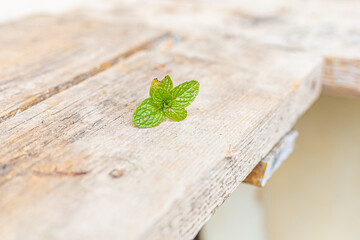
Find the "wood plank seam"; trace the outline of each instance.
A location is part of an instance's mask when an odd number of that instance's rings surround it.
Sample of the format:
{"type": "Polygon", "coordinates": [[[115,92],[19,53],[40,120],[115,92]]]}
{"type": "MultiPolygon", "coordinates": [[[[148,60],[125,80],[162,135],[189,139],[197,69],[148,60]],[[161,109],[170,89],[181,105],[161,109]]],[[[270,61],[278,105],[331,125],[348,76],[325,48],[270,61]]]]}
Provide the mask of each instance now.
{"type": "Polygon", "coordinates": [[[249,184],[259,187],[264,187],[269,179],[280,166],[282,162],[286,160],[293,151],[296,139],[297,139],[298,133],[295,129],[285,135],[274,147],[259,163],[246,178],[243,182],[249,184]]]}
{"type": "MultiPolygon", "coordinates": [[[[61,239],[70,233],[72,239],[83,239],[85,235],[96,240],[105,233],[111,238],[132,239],[183,239],[193,237],[203,224],[253,168],[293,126],[298,117],[309,107],[319,94],[322,71],[320,58],[316,61],[309,57],[305,60],[300,56],[287,58],[278,52],[264,53],[267,49],[231,44],[240,48],[236,53],[235,49],[219,55],[215,50],[226,41],[221,37],[214,41],[219,44],[207,45],[211,40],[202,37],[204,43],[196,39],[193,44],[185,35],[185,41],[176,45],[179,55],[166,51],[152,51],[167,48],[169,41],[155,43],[145,51],[138,52],[128,59],[86,81],[47,100],[0,126],[4,131],[2,145],[5,151],[1,154],[7,165],[0,166],[5,179],[13,179],[2,187],[4,197],[2,206],[8,215],[2,219],[5,233],[20,236],[27,231],[16,231],[18,226],[24,225],[31,233],[30,239],[42,237],[61,239]],[[197,79],[203,79],[202,94],[197,102],[199,108],[192,108],[192,119],[177,125],[167,122],[149,135],[144,131],[132,131],[131,119],[132,111],[145,93],[149,76],[160,76],[169,73],[177,80],[191,75],[197,79]],[[204,61],[210,56],[223,56],[228,60],[204,61]],[[31,221],[27,226],[27,219],[33,219],[38,216],[37,221],[45,224],[35,226],[31,221]],[[87,231],[81,226],[97,226],[87,231]],[[190,142],[183,140],[195,135],[190,142]],[[222,127],[214,129],[215,124],[222,127]],[[290,70],[281,70],[288,66],[290,70]],[[213,102],[214,109],[209,109],[213,102]]],[[[107,55],[100,60],[65,78],[69,79],[112,57],[107,55]]],[[[59,83],[50,83],[47,88],[59,83]]],[[[216,33],[212,38],[220,37],[216,33]]]]}
{"type": "MultiPolygon", "coordinates": [[[[132,101],[139,98],[140,93],[131,96],[125,101],[123,96],[119,97],[119,91],[123,88],[131,87],[128,92],[136,93],[140,89],[148,85],[146,78],[138,75],[148,71],[152,73],[159,66],[166,66],[160,73],[166,72],[177,67],[184,73],[178,77],[187,76],[189,71],[191,71],[205,81],[207,75],[213,76],[219,69],[223,65],[205,63],[201,64],[203,62],[194,58],[190,59],[176,55],[172,58],[168,51],[163,57],[155,58],[154,56],[163,56],[158,53],[151,55],[143,51],[132,56],[128,63],[124,63],[117,67],[104,72],[81,84],[41,103],[33,108],[33,111],[28,111],[22,114],[24,118],[32,119],[31,121],[27,121],[23,124],[29,127],[26,129],[20,127],[18,130],[6,133],[12,137],[8,138],[3,136],[3,146],[8,145],[4,149],[13,149],[17,160],[31,161],[35,164],[41,163],[32,170],[42,169],[51,170],[58,166],[64,166],[56,169],[63,172],[68,169],[81,170],[94,170],[95,162],[84,169],[81,164],[80,157],[89,162],[86,152],[79,157],[79,153],[84,152],[79,147],[81,146],[80,135],[82,139],[88,128],[94,133],[98,130],[93,128],[94,125],[100,128],[107,125],[97,123],[105,116],[109,113],[112,113],[111,117],[106,117],[110,120],[118,119],[119,114],[127,119],[131,114],[129,111],[134,108],[137,103],[136,101],[132,102],[132,106],[125,108],[123,104],[127,104],[132,101]],[[80,89],[87,89],[97,91],[100,98],[93,99],[87,95],[83,95],[88,99],[84,103],[90,104],[92,100],[95,108],[88,108],[85,111],[81,109],[84,105],[77,102],[79,97],[76,92],[85,93],[80,89]],[[46,114],[40,105],[52,106],[52,102],[57,104],[57,97],[66,100],[72,95],[76,96],[71,103],[78,105],[72,106],[73,110],[68,110],[69,105],[65,104],[54,109],[50,108],[46,114]],[[59,152],[56,149],[59,144],[65,144],[71,147],[73,157],[76,157],[76,162],[69,154],[68,163],[64,160],[65,155],[61,156],[53,156],[54,153],[59,152]],[[49,157],[61,160],[61,164],[51,164],[46,156],[41,162],[36,156],[42,151],[46,149],[55,151],[49,157]],[[128,81],[119,82],[117,79],[125,77],[132,80],[136,83],[141,84],[136,86],[128,81]],[[42,116],[34,120],[32,115],[36,115],[38,110],[42,112],[42,116]],[[59,112],[60,109],[67,109],[56,118],[54,114],[59,112]],[[107,72],[110,77],[106,83],[103,81],[107,72]],[[53,139],[47,139],[45,138],[53,133],[56,134],[53,139]],[[108,93],[103,93],[104,90],[100,85],[107,86],[108,93]],[[49,131],[45,131],[45,124],[51,124],[49,131]],[[74,123],[81,121],[85,125],[79,124],[77,129],[74,123]],[[27,146],[23,153],[18,151],[24,149],[16,146],[27,146]],[[108,102],[107,106],[98,105],[103,101],[108,102]],[[120,109],[124,109],[124,113],[114,113],[120,109]],[[38,126],[39,125],[39,129],[34,129],[31,122],[38,126]],[[74,136],[79,141],[73,145],[74,136]],[[74,113],[79,111],[83,113],[74,115],[74,113]],[[111,83],[118,87],[115,90],[111,83]],[[67,123],[63,123],[61,119],[65,119],[67,123]],[[112,100],[117,104],[110,102],[108,100],[112,100]],[[43,120],[45,123],[38,124],[43,120]],[[141,68],[137,71],[131,70],[141,68]],[[69,128],[65,130],[66,124],[69,128]],[[91,120],[90,112],[93,118],[91,120]],[[84,118],[88,120],[83,121],[84,118]],[[10,140],[11,145],[8,144],[10,140]]],[[[244,123],[255,121],[236,136],[231,136],[232,131],[227,131],[224,127],[225,133],[230,134],[231,141],[221,141],[219,147],[222,151],[220,155],[216,153],[220,159],[208,166],[201,166],[204,164],[190,165],[186,164],[186,168],[181,168],[182,162],[188,161],[189,157],[176,159],[177,161],[170,161],[166,158],[158,158],[155,162],[164,161],[160,164],[169,164],[164,166],[174,173],[174,168],[181,170],[181,175],[189,174],[196,175],[196,180],[192,181],[190,185],[182,183],[184,190],[174,195],[158,214],[155,209],[150,215],[153,219],[147,220],[146,224],[143,228],[146,232],[140,232],[141,236],[146,239],[175,239],[179,236],[184,239],[195,234],[216,207],[220,205],[233,190],[251,170],[254,165],[267,154],[278,141],[293,125],[297,118],[315,99],[319,93],[320,85],[320,74],[316,70],[321,70],[320,65],[320,61],[316,61],[312,67],[306,66],[306,72],[301,71],[300,74],[290,75],[285,78],[292,82],[287,85],[282,101],[274,100],[276,104],[271,104],[271,109],[259,117],[243,118],[244,123]],[[221,144],[226,142],[234,144],[235,153],[234,156],[229,156],[221,144]],[[298,88],[293,88],[292,84],[297,83],[297,79],[304,79],[304,81],[300,82],[298,88]],[[315,66],[316,72],[310,73],[315,66]],[[203,172],[200,170],[206,167],[207,170],[203,172]],[[198,172],[202,173],[198,176],[198,172]]],[[[92,175],[86,175],[78,179],[95,179],[94,177],[101,172],[106,183],[109,179],[107,171],[105,176],[103,168],[109,165],[109,170],[114,168],[112,159],[116,160],[113,154],[122,153],[116,151],[107,156],[103,154],[100,158],[106,160],[100,165],[96,165],[97,173],[92,171],[92,175]]],[[[238,70],[232,67],[223,69],[222,77],[216,76],[207,80],[213,82],[213,86],[221,86],[223,78],[235,83],[239,80],[246,81],[245,74],[241,76],[234,75],[238,70]],[[231,76],[226,75],[226,73],[231,74],[231,76]],[[231,72],[232,68],[235,72],[231,72]]],[[[240,102],[245,105],[241,108],[246,108],[246,103],[255,105],[249,108],[254,110],[259,109],[257,97],[253,99],[257,91],[253,86],[251,91],[248,94],[242,93],[251,99],[240,102]]],[[[156,171],[156,177],[163,167],[159,168],[151,168],[150,164],[154,163],[148,162],[138,166],[140,168],[145,167],[148,172],[144,170],[138,170],[145,179],[149,174],[152,175],[156,171]]],[[[112,132],[104,131],[112,135],[117,134],[111,141],[123,141],[120,137],[123,127],[132,128],[125,125],[129,122],[121,119],[116,121],[119,127],[116,131],[112,132]]],[[[88,134],[87,139],[81,140],[85,147],[92,151],[95,150],[91,142],[99,137],[101,138],[100,144],[107,138],[96,133],[92,138],[88,134]]],[[[38,184],[30,184],[35,187],[39,186],[39,182],[48,183],[56,183],[60,178],[34,178],[30,175],[31,179],[35,180],[38,184]]],[[[201,119],[200,127],[203,123],[200,111],[192,116],[192,121],[182,123],[191,126],[201,119]]],[[[23,121],[18,117],[4,123],[3,125],[7,132],[9,128],[23,121]]],[[[128,186],[125,181],[131,180],[130,171],[125,165],[119,169],[126,171],[125,175],[122,179],[122,183],[125,187],[128,186]]],[[[71,178],[61,178],[68,183],[72,191],[78,180],[71,178]]],[[[186,125],[183,127],[177,124],[175,128],[168,128],[172,131],[177,132],[179,137],[182,130],[186,130],[186,125]]],[[[208,102],[199,98],[200,108],[207,111],[208,102]]],[[[164,182],[172,181],[172,174],[155,180],[164,182]]],[[[147,149],[151,149],[148,144],[144,145],[139,144],[136,151],[141,151],[147,149]]],[[[260,99],[267,99],[272,100],[267,94],[273,95],[277,91],[264,91],[265,96],[260,99]]],[[[164,135],[169,134],[165,125],[160,133],[159,128],[154,133],[164,135]]],[[[12,199],[7,195],[2,206],[10,206],[12,199]]],[[[239,127],[233,124],[238,122],[234,120],[226,123],[232,128],[239,127]]],[[[203,84],[203,94],[213,92],[203,84]]],[[[276,79],[279,78],[283,80],[279,74],[273,74],[268,77],[276,79]]],[[[96,201],[104,196],[98,195],[88,199],[96,201]]],[[[33,166],[31,162],[23,166],[22,169],[33,166]]],[[[6,223],[6,229],[10,229],[14,225],[6,223]]],[[[116,220],[129,222],[129,219],[125,218],[116,220]]],[[[139,220],[133,226],[139,229],[139,220]]],[[[114,233],[119,235],[124,234],[128,234],[120,231],[114,233]]],[[[8,158],[11,156],[4,151],[3,155],[8,158]]],[[[22,186],[13,181],[15,187],[20,187],[22,186]]],[[[207,122],[218,121],[222,119],[212,119],[207,122]]],[[[132,140],[141,143],[139,137],[132,140]]],[[[62,229],[61,232],[69,232],[70,229],[62,229]]],[[[210,135],[202,134],[203,140],[210,135]]],[[[120,205],[118,201],[112,206],[116,207],[120,205]]],[[[97,224],[99,233],[103,228],[97,224]]],[[[269,61],[264,61],[261,66],[266,65],[269,61]]],[[[111,194],[116,194],[120,191],[111,191],[111,194]]],[[[108,130],[115,128],[112,126],[107,126],[108,130]]],[[[180,176],[175,181],[183,181],[180,176]]],[[[33,237],[40,236],[35,234],[32,228],[33,237]]],[[[80,212],[78,216],[82,218],[84,215],[80,212]]],[[[158,190],[155,190],[153,194],[159,194],[158,190]]],[[[221,98],[217,98],[217,102],[221,102],[221,98]]],[[[203,133],[207,133],[208,129],[204,129],[203,133]]],[[[181,136],[189,135],[189,131],[181,136]]],[[[105,142],[101,147],[107,147],[105,142]]],[[[194,147],[192,151],[196,151],[197,147],[194,147]]],[[[196,160],[196,156],[193,155],[194,159],[190,161],[196,160]]],[[[22,234],[16,231],[13,234],[22,234]]],[[[151,156],[155,161],[156,156],[151,156]]],[[[143,131],[137,134],[145,134],[143,131]]],[[[135,156],[129,156],[132,160],[135,156]]],[[[114,182],[110,186],[116,186],[114,182]]],[[[56,195],[60,189],[56,189],[56,195]]],[[[8,216],[5,222],[9,222],[8,216]]],[[[77,239],[75,235],[73,235],[73,239],[77,239]]],[[[55,216],[56,221],[60,218],[55,216]]],[[[281,65],[277,63],[278,69],[281,65]]],[[[109,149],[103,151],[106,152],[111,150],[109,149]]],[[[120,195],[122,199],[127,195],[122,196],[120,195]]],[[[56,201],[57,198],[50,198],[56,201]]],[[[160,144],[157,140],[155,144],[160,144]]],[[[97,161],[97,156],[93,161],[97,161]]],[[[202,130],[197,132],[201,134],[202,130]]],[[[72,228],[73,224],[68,226],[72,228]]],[[[263,89],[259,86],[259,90],[263,89]]],[[[120,180],[117,184],[121,184],[120,180]]],[[[15,222],[19,222],[18,218],[15,222]]],[[[134,176],[134,171],[131,175],[134,176]]],[[[205,163],[209,161],[202,161],[205,163]]],[[[5,192],[4,188],[1,189],[5,192]]],[[[22,196],[19,201],[24,197],[22,196]]]]}
{"type": "Polygon", "coordinates": [[[131,56],[140,51],[143,51],[153,49],[164,41],[166,41],[170,38],[171,39],[176,39],[176,36],[168,32],[163,34],[141,44],[122,53],[115,57],[104,62],[99,65],[94,67],[86,72],[80,74],[65,82],[50,88],[42,92],[34,94],[32,98],[23,103],[16,108],[0,116],[0,123],[12,118],[18,114],[43,101],[82,82],[110,68],[121,61],[131,56]]]}

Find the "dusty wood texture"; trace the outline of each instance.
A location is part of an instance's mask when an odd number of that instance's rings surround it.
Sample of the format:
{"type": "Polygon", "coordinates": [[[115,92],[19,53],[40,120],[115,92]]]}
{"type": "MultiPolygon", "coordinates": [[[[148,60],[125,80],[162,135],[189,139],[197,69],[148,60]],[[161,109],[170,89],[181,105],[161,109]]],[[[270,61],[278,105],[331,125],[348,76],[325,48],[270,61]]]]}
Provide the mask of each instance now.
{"type": "Polygon", "coordinates": [[[146,24],[164,29],[176,29],[176,32],[196,32],[196,28],[210,29],[209,37],[220,32],[226,33],[230,36],[244,39],[249,42],[260,44],[275,49],[283,49],[289,51],[304,51],[318,54],[325,59],[323,84],[325,93],[347,96],[360,96],[360,1],[354,0],[345,1],[323,0],[306,1],[298,0],[283,1],[279,0],[270,0],[260,6],[258,2],[249,0],[229,1],[214,0],[210,1],[167,1],[145,2],[141,0],[136,0],[120,5],[117,9],[113,10],[115,14],[124,13],[128,8],[133,9],[132,13],[138,18],[145,19],[146,24]],[[135,5],[141,5],[145,8],[136,8],[135,5]]]}
{"type": "Polygon", "coordinates": [[[271,1],[261,6],[250,1],[176,1],[146,2],[142,0],[127,2],[105,14],[81,14],[77,12],[59,17],[37,17],[0,27],[0,63],[0,110],[2,121],[0,130],[0,239],[187,239],[191,239],[213,212],[258,163],[292,127],[299,116],[309,107],[319,94],[322,77],[325,91],[354,96],[359,93],[359,27],[356,1],[348,1],[348,7],[340,2],[311,2],[304,5],[302,1],[271,1]],[[170,74],[176,83],[196,78],[201,84],[199,97],[188,109],[188,118],[182,122],[166,121],[154,129],[136,129],[131,121],[131,115],[137,104],[147,96],[150,79],[170,74]],[[321,64],[326,56],[324,72],[321,64]]]}
{"type": "Polygon", "coordinates": [[[106,70],[41,102],[11,119],[0,124],[0,196],[0,239],[103,239],[191,239],[213,212],[294,124],[296,120],[317,98],[321,87],[321,61],[316,57],[261,48],[219,34],[209,40],[206,36],[190,38],[179,36],[179,40],[156,46],[153,50],[141,51],[106,70]],[[176,84],[186,80],[195,79],[201,82],[200,93],[197,99],[188,109],[188,118],[182,122],[166,121],[154,129],[138,129],[131,123],[132,113],[137,105],[147,96],[150,80],[156,76],[160,77],[170,73],[176,84]],[[226,43],[227,48],[218,48],[226,43]]]}
{"type": "MultiPolygon", "coordinates": [[[[288,1],[280,4],[273,9],[271,9],[256,22],[244,28],[243,35],[247,39],[276,48],[282,48],[292,50],[298,50],[316,53],[324,57],[325,66],[324,64],[323,88],[325,93],[345,96],[360,97],[360,1],[354,0],[346,1],[318,0],[304,3],[303,1],[288,1]]],[[[251,9],[248,13],[257,10],[251,9]]],[[[280,2],[276,0],[272,2],[280,2]]]]}
{"type": "Polygon", "coordinates": [[[77,12],[56,17],[44,16],[35,16],[21,21],[0,26],[0,122],[4,121],[51,96],[67,89],[108,68],[137,51],[151,47],[157,41],[166,38],[166,33],[145,27],[140,24],[122,17],[109,19],[100,14],[94,13],[90,16],[77,12]]]}
{"type": "Polygon", "coordinates": [[[298,131],[292,131],[285,135],[275,146],[267,155],[267,156],[260,161],[255,167],[249,175],[245,178],[244,183],[251,184],[260,187],[264,187],[267,182],[284,161],[287,159],[294,149],[294,145],[298,135],[298,131]]]}

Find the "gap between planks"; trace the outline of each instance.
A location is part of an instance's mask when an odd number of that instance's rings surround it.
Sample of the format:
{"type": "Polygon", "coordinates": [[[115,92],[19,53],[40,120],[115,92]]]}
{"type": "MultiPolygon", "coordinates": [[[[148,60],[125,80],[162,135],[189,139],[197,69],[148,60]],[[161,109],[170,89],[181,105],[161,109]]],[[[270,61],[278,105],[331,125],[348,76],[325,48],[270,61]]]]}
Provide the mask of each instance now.
{"type": "Polygon", "coordinates": [[[53,96],[74,86],[110,68],[121,61],[127,58],[140,51],[149,50],[163,41],[176,38],[175,35],[168,33],[163,34],[143,43],[124,52],[115,57],[104,62],[99,65],[92,68],[88,71],[80,74],[74,77],[70,80],[62,83],[43,91],[36,94],[30,99],[21,104],[16,108],[0,116],[0,123],[1,123],[11,118],[37,104],[53,96]]]}
{"type": "MultiPolygon", "coordinates": [[[[3,164],[11,163],[14,168],[2,178],[9,181],[0,188],[4,197],[0,206],[5,211],[0,222],[4,222],[3,239],[31,233],[30,238],[35,239],[46,234],[55,239],[61,239],[62,233],[71,234],[72,239],[82,239],[84,233],[96,240],[105,233],[111,238],[133,239],[189,239],[195,235],[214,210],[221,204],[257,163],[292,126],[296,120],[318,96],[320,87],[319,61],[303,55],[277,52],[243,46],[244,52],[233,53],[230,59],[242,59],[243,71],[236,66],[228,65],[220,58],[218,62],[201,60],[195,57],[187,57],[169,52],[141,52],[77,86],[44,101],[23,114],[3,124],[4,134],[0,134],[2,147],[5,151],[0,153],[3,164]],[[191,117],[180,124],[166,121],[155,129],[140,131],[130,123],[133,110],[148,90],[148,76],[169,73],[176,79],[186,79],[190,73],[196,79],[202,79],[201,94],[189,110],[191,117]],[[39,176],[35,171],[48,172],[54,170],[58,173],[70,170],[91,172],[80,178],[39,176]],[[107,175],[116,167],[126,173],[116,182],[107,175]],[[236,150],[232,156],[226,156],[223,147],[231,142],[236,150]],[[265,75],[253,70],[254,62],[268,74],[265,75]],[[80,230],[83,225],[95,226],[91,229],[94,234],[80,230]],[[302,64],[303,68],[283,69],[284,64],[294,66],[302,64]],[[23,125],[7,131],[24,120],[23,125]],[[28,222],[36,215],[38,222],[28,222]],[[14,231],[20,226],[25,226],[22,231],[14,231]],[[91,96],[85,93],[85,89],[95,94],[91,96]],[[71,106],[66,101],[73,96],[71,106]],[[300,81],[300,87],[293,88],[300,81]]],[[[183,52],[188,46],[182,42],[174,46],[174,52],[183,52]]],[[[207,49],[213,49],[222,39],[207,41],[207,49]]],[[[201,41],[194,41],[193,53],[202,49],[201,41]]]]}
{"type": "MultiPolygon", "coordinates": [[[[38,234],[43,233],[41,228],[47,226],[47,231],[53,227],[53,234],[69,233],[74,229],[80,230],[82,221],[86,221],[96,227],[94,231],[117,235],[134,234],[127,226],[142,230],[139,234],[146,239],[163,239],[167,236],[186,238],[192,237],[211,214],[235,188],[256,164],[271,148],[318,96],[320,83],[319,62],[309,59],[298,58],[276,53],[265,54],[261,49],[246,47],[229,51],[228,60],[237,64],[227,66],[221,58],[221,65],[210,61],[200,61],[198,55],[193,53],[196,48],[204,54],[222,55],[216,51],[216,44],[223,44],[223,39],[219,39],[213,46],[210,39],[206,39],[205,47],[197,41],[192,46],[189,57],[172,54],[136,57],[128,62],[94,77],[89,81],[54,97],[23,114],[23,118],[42,110],[41,105],[48,106],[60,99],[65,102],[71,96],[79,97],[78,90],[92,88],[97,94],[98,99],[84,95],[83,104],[76,101],[69,109],[67,104],[43,112],[16,131],[12,131],[2,144],[5,150],[13,150],[14,158],[24,169],[33,170],[26,176],[16,176],[8,186],[9,194],[15,194],[14,189],[23,187],[18,181],[28,185],[26,191],[20,191],[22,198],[5,201],[15,210],[6,217],[7,229],[19,226],[26,216],[26,211],[32,211],[28,216],[39,212],[45,225],[31,227],[25,226],[38,234]],[[137,131],[131,128],[131,113],[141,95],[128,94],[142,90],[146,80],[144,73],[163,73],[171,71],[178,80],[189,76],[190,71],[195,78],[203,79],[202,92],[194,106],[190,110],[194,113],[190,121],[184,121],[181,126],[165,121],[152,136],[146,135],[147,131],[137,131]],[[91,171],[91,175],[80,178],[61,178],[62,188],[58,184],[59,178],[45,178],[32,173],[36,170],[57,170],[57,177],[62,174],[57,166],[68,167],[67,162],[72,169],[86,169],[91,171]],[[112,179],[103,178],[105,167],[113,168],[118,156],[133,159],[134,166],[126,168],[126,175],[115,184],[112,179]],[[224,157],[223,144],[233,142],[237,150],[234,155],[224,157]],[[44,203],[30,197],[33,192],[44,194],[44,203]],[[80,221],[75,221],[68,225],[69,219],[62,218],[64,213],[69,213],[80,221]],[[100,90],[98,83],[105,84],[101,78],[107,76],[109,85],[100,90]],[[159,144],[160,136],[166,136],[172,143],[159,144]],[[102,211],[108,206],[120,214],[107,216],[110,211],[102,211]],[[286,74],[280,74],[282,67],[289,64],[291,70],[286,74]],[[116,222],[124,228],[109,229],[110,222],[116,222]],[[156,156],[157,146],[169,146],[160,150],[165,156],[156,156]],[[130,85],[126,88],[121,84],[128,84],[126,79],[137,82],[137,87],[130,85]],[[145,194],[147,201],[135,206],[135,202],[145,194]],[[213,109],[208,109],[211,102],[224,114],[220,115],[213,109]],[[187,150],[186,154],[173,147],[184,145],[187,150]],[[112,74],[118,74],[123,79],[123,83],[119,83],[112,74]],[[126,99],[118,94],[123,87],[126,95],[126,99]],[[137,152],[128,151],[129,146],[136,146],[137,152]],[[308,69],[303,71],[294,67],[300,65],[308,69]],[[56,226],[69,227],[58,232],[56,226]],[[258,73],[255,63],[265,74],[258,73]],[[190,139],[186,136],[197,136],[199,140],[190,139]],[[83,216],[92,212],[95,218],[83,216]],[[76,206],[78,210],[72,211],[71,206],[76,206]],[[105,116],[109,122],[101,122],[105,116]],[[84,157],[84,166],[79,160],[84,157]],[[30,123],[40,127],[34,129],[30,123]],[[217,98],[212,97],[216,90],[217,98]],[[83,197],[89,202],[82,202],[83,197]],[[66,224],[57,222],[65,220],[66,224]],[[103,192],[107,188],[112,191],[103,192]],[[26,203],[26,193],[29,197],[26,203]]],[[[179,54],[190,49],[182,43],[176,46],[179,54]]],[[[12,127],[21,120],[15,118],[3,125],[12,127]]],[[[9,233],[20,234],[24,233],[13,231],[9,233]]],[[[11,155],[3,153],[6,159],[11,155]]],[[[1,188],[5,194],[7,188],[1,188]]],[[[3,195],[9,199],[8,194],[3,195]]]]}
{"type": "Polygon", "coordinates": [[[265,187],[266,183],[280,166],[290,155],[294,149],[295,142],[298,136],[298,132],[296,130],[292,130],[292,131],[286,134],[274,147],[259,163],[251,172],[246,178],[243,182],[249,184],[260,187],[265,187]]]}

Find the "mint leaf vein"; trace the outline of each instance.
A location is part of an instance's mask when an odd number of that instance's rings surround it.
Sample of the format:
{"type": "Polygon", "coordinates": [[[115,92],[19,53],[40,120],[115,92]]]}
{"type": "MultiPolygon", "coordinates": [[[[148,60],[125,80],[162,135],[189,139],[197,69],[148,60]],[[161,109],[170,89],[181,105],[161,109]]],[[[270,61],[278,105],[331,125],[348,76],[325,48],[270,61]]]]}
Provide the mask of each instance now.
{"type": "Polygon", "coordinates": [[[141,128],[146,128],[153,127],[159,124],[164,120],[165,116],[175,121],[183,121],[187,116],[187,112],[185,108],[191,104],[195,99],[199,92],[199,82],[194,80],[182,83],[173,89],[173,83],[169,75],[166,75],[160,82],[156,77],[151,83],[150,91],[149,92],[150,98],[145,99],[136,109],[133,115],[133,121],[135,125],[141,128]]]}

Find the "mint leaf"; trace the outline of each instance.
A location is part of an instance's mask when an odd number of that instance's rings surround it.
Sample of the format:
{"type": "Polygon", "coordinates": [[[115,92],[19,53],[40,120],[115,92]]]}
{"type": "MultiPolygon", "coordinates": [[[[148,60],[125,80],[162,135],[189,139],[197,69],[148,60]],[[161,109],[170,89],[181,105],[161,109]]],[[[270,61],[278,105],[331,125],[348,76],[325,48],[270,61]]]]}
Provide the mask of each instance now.
{"type": "Polygon", "coordinates": [[[199,86],[200,86],[198,82],[194,80],[193,80],[181,84],[171,90],[170,93],[172,96],[174,101],[178,102],[178,103],[184,107],[189,106],[195,99],[198,94],[199,90],[199,86]]]}
{"type": "Polygon", "coordinates": [[[161,80],[162,84],[161,87],[166,90],[169,91],[173,89],[173,83],[169,75],[167,75],[167,77],[166,75],[162,81],[161,80]]]}
{"type": "Polygon", "coordinates": [[[170,93],[166,90],[162,88],[158,87],[157,86],[154,90],[153,96],[152,99],[159,105],[164,107],[164,104],[168,104],[171,101],[172,97],[170,93]]]}
{"type": "Polygon", "coordinates": [[[165,117],[165,115],[162,109],[162,106],[160,106],[151,98],[147,98],[137,107],[133,115],[133,121],[135,125],[141,128],[146,128],[153,127],[161,123],[165,117]]]}
{"type": "Polygon", "coordinates": [[[161,123],[166,116],[175,121],[182,121],[188,116],[185,107],[190,105],[195,99],[199,92],[199,83],[194,80],[183,83],[174,88],[173,87],[173,83],[169,75],[166,75],[160,82],[156,77],[151,83],[150,92],[149,90],[150,97],[144,100],[136,109],[133,115],[133,121],[135,125],[141,128],[146,128],[153,127],[161,123]]]}
{"type": "Polygon", "coordinates": [[[149,94],[152,98],[154,95],[155,90],[157,87],[161,87],[161,85],[162,83],[156,78],[154,78],[151,83],[150,92],[149,90],[149,94]]]}
{"type": "Polygon", "coordinates": [[[184,120],[187,116],[187,112],[184,107],[177,102],[176,101],[172,101],[169,107],[164,107],[164,112],[167,117],[175,121],[179,121],[184,120]]]}
{"type": "Polygon", "coordinates": [[[154,95],[155,90],[159,87],[165,89],[163,90],[171,91],[169,90],[173,89],[173,83],[169,75],[166,75],[160,82],[157,78],[153,79],[152,83],[151,84],[150,91],[149,93],[152,98],[154,95]]]}

